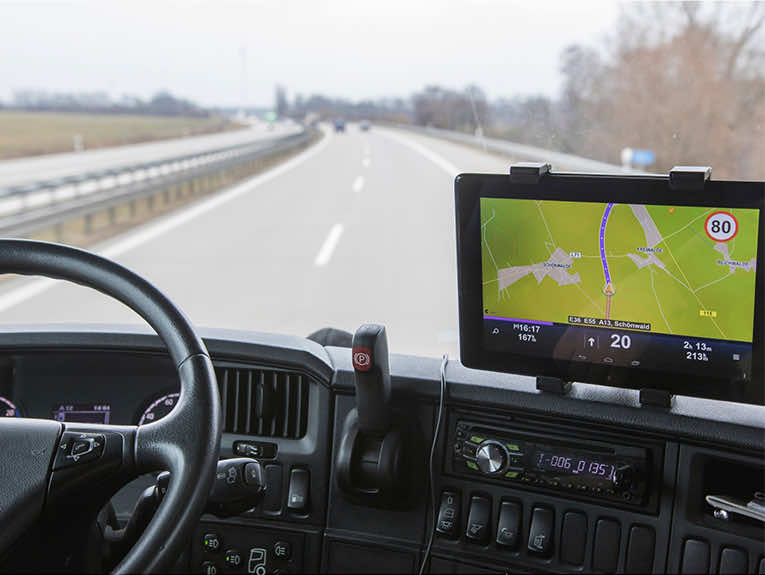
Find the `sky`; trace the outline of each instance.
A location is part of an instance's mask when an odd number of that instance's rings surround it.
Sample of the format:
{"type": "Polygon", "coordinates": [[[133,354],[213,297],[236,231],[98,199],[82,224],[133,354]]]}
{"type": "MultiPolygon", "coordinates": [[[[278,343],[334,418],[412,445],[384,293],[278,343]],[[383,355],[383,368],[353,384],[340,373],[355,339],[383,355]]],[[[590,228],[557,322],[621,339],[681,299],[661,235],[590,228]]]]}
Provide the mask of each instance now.
{"type": "Polygon", "coordinates": [[[206,106],[272,106],[276,83],[284,85],[289,95],[318,93],[353,99],[406,96],[430,83],[458,89],[475,82],[492,98],[537,94],[556,96],[560,87],[559,56],[562,49],[573,42],[602,47],[619,11],[615,2],[590,1],[410,0],[331,0],[101,1],[0,1],[0,101],[9,100],[15,89],[39,89],[62,92],[104,91],[115,97],[126,94],[145,98],[163,89],[206,106]]]}

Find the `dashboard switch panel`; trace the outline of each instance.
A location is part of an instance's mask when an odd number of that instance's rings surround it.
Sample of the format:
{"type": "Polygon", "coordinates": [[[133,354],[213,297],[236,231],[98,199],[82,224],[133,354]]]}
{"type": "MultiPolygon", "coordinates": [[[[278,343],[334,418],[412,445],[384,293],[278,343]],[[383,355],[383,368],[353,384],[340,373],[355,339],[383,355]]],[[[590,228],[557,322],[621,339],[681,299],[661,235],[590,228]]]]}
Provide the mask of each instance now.
{"type": "Polygon", "coordinates": [[[473,542],[483,544],[487,542],[489,536],[491,511],[491,500],[483,496],[473,496],[471,500],[469,513],[465,535],[467,539],[473,542]]]}
{"type": "Polygon", "coordinates": [[[441,500],[437,522],[436,531],[438,534],[448,538],[456,538],[458,534],[460,519],[460,503],[459,494],[453,491],[442,491],[441,500]]]}
{"type": "Polygon", "coordinates": [[[532,517],[527,547],[530,552],[544,556],[551,556],[553,549],[554,515],[553,510],[545,507],[535,507],[532,513],[532,517]]]}

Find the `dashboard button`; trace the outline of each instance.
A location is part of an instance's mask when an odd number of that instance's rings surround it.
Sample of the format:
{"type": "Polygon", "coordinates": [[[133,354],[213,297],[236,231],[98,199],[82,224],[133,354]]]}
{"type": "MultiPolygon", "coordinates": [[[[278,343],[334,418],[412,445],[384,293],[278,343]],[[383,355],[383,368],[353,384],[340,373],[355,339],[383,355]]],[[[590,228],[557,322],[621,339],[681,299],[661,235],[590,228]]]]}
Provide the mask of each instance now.
{"type": "Polygon", "coordinates": [[[748,572],[748,558],[747,553],[739,549],[726,547],[721,551],[718,573],[721,575],[728,575],[744,573],[748,572]]]}
{"type": "Polygon", "coordinates": [[[219,572],[219,570],[215,563],[210,561],[206,561],[202,563],[200,570],[203,575],[217,575],[219,572]]]}
{"type": "Polygon", "coordinates": [[[469,513],[465,535],[468,540],[478,543],[485,543],[488,541],[490,526],[491,506],[491,502],[488,498],[481,496],[473,496],[471,500],[469,513]]]}
{"type": "Polygon", "coordinates": [[[280,465],[276,464],[269,464],[265,466],[266,485],[268,486],[262,504],[264,512],[275,514],[281,513],[282,507],[282,470],[280,465]]]}
{"type": "Polygon", "coordinates": [[[648,573],[652,572],[653,568],[655,549],[655,534],[653,528],[637,525],[635,525],[630,528],[625,569],[626,573],[648,573]]]}
{"type": "Polygon", "coordinates": [[[552,552],[553,548],[554,513],[551,509],[542,507],[534,507],[532,514],[532,518],[527,546],[530,552],[545,556],[549,556],[552,552]]]}
{"type": "Polygon", "coordinates": [[[205,551],[214,553],[219,551],[222,544],[221,538],[215,533],[206,533],[203,537],[202,544],[205,551]]]}
{"type": "Polygon", "coordinates": [[[288,509],[298,513],[307,513],[309,506],[310,480],[309,470],[297,468],[291,470],[288,495],[288,509]]]}
{"type": "Polygon", "coordinates": [[[277,541],[273,547],[273,553],[275,557],[282,560],[286,560],[290,559],[291,555],[291,546],[289,542],[285,541],[277,541]]]}
{"type": "Polygon", "coordinates": [[[226,566],[234,568],[238,568],[242,563],[242,557],[239,551],[235,549],[228,549],[225,553],[224,558],[224,562],[226,566]]]}
{"type": "Polygon", "coordinates": [[[621,531],[620,523],[614,520],[608,519],[599,519],[596,524],[595,535],[595,539],[593,551],[593,570],[611,573],[616,571],[619,555],[621,531]]]}
{"type": "Polygon", "coordinates": [[[681,573],[686,574],[708,573],[710,558],[710,551],[709,546],[706,542],[694,539],[687,539],[684,544],[681,567],[681,573]]]}
{"type": "Polygon", "coordinates": [[[585,553],[587,534],[587,518],[583,513],[575,512],[566,512],[563,518],[563,524],[561,534],[560,552],[561,560],[566,563],[577,566],[583,565],[585,553]]]}
{"type": "Polygon", "coordinates": [[[460,520],[460,499],[458,494],[453,491],[443,491],[441,497],[436,529],[437,533],[445,537],[452,538],[457,538],[460,520]]]}
{"type": "Polygon", "coordinates": [[[518,503],[507,501],[503,501],[500,506],[495,542],[499,545],[511,549],[517,548],[520,537],[522,510],[518,503]]]}

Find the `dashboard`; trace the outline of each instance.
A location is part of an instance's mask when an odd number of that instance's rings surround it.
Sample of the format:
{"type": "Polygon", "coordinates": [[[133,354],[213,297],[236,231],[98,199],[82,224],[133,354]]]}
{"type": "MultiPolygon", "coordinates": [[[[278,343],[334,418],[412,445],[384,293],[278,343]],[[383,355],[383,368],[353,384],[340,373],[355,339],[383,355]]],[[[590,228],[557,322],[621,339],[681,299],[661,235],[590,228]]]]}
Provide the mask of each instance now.
{"type": "MultiPolygon", "coordinates": [[[[537,391],[534,378],[470,370],[453,361],[446,364],[446,395],[431,483],[427,480],[425,456],[421,458],[422,478],[413,483],[411,499],[380,504],[351,497],[343,488],[340,452],[349,417],[356,404],[351,349],[322,346],[302,338],[220,330],[200,330],[214,362],[225,418],[220,457],[250,455],[261,460],[269,489],[259,506],[227,520],[204,514],[175,570],[179,572],[233,573],[366,572],[417,572],[432,531],[433,536],[428,573],[582,572],[762,572],[765,567],[765,534],[761,523],[731,514],[726,520],[704,501],[710,493],[744,499],[765,487],[765,407],[677,396],[669,410],[640,406],[637,391],[576,383],[567,396],[537,391]],[[430,487],[437,497],[433,508],[430,487]]],[[[158,337],[137,327],[72,325],[0,330],[0,393],[4,415],[129,424],[162,418],[177,400],[178,379],[158,337]]],[[[430,447],[437,424],[441,362],[436,359],[391,355],[392,402],[426,446],[430,447]]],[[[126,520],[139,493],[154,480],[148,475],[128,486],[112,500],[118,518],[126,520]]]]}

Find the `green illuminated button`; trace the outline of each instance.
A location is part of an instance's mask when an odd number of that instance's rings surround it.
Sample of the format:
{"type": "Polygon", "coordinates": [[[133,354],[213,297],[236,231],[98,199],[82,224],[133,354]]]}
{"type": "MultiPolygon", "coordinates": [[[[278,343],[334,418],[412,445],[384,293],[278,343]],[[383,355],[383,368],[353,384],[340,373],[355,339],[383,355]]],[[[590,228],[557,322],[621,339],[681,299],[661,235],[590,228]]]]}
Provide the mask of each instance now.
{"type": "Polygon", "coordinates": [[[507,443],[506,446],[507,447],[509,451],[512,451],[516,452],[520,451],[519,447],[517,444],[507,443]]]}
{"type": "Polygon", "coordinates": [[[477,471],[479,469],[476,463],[472,461],[466,461],[466,464],[468,468],[472,469],[477,471]]]}
{"type": "Polygon", "coordinates": [[[471,442],[478,444],[482,443],[484,440],[485,439],[479,436],[473,435],[470,439],[471,442]]]}
{"type": "Polygon", "coordinates": [[[513,479],[517,477],[519,474],[519,472],[515,471],[510,471],[505,474],[505,477],[513,479]]]}

